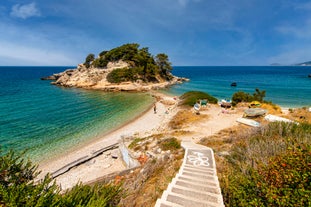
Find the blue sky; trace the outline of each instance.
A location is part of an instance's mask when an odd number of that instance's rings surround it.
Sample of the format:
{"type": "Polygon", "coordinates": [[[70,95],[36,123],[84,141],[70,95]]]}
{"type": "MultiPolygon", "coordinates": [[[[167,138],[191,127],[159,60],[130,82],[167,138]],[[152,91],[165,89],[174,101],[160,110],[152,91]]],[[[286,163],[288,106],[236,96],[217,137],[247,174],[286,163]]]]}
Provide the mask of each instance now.
{"type": "Polygon", "coordinates": [[[311,60],[311,1],[293,0],[50,0],[0,0],[0,65],[40,65],[45,66],[62,65],[71,66],[83,62],[89,53],[98,54],[104,50],[108,50],[126,43],[138,43],[143,47],[148,47],[151,54],[166,53],[174,66],[214,65],[268,65],[272,63],[292,64],[311,60]]]}

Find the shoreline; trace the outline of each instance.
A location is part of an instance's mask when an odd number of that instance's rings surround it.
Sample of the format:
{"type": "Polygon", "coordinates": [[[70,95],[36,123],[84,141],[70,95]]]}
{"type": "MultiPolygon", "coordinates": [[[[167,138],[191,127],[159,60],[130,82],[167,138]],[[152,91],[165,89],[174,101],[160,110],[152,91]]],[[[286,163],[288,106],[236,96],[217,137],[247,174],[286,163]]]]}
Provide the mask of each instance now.
{"type": "Polygon", "coordinates": [[[54,160],[59,159],[67,154],[73,153],[74,152],[84,147],[102,139],[107,136],[108,136],[132,123],[133,122],[134,122],[141,117],[150,110],[151,110],[155,100],[151,103],[150,103],[148,107],[133,118],[129,119],[120,125],[107,131],[101,132],[97,135],[78,144],[67,149],[66,152],[59,154],[55,154],[51,156],[38,161],[37,163],[40,165],[41,163],[50,162],[54,160]]]}
{"type": "MultiPolygon", "coordinates": [[[[97,151],[99,151],[108,146],[116,144],[119,144],[123,137],[128,137],[136,135],[147,136],[152,134],[159,130],[162,124],[171,117],[172,117],[173,113],[168,114],[164,113],[172,106],[162,103],[159,99],[159,94],[156,92],[151,94],[155,99],[157,107],[157,113],[155,114],[153,110],[153,104],[135,118],[126,122],[121,126],[109,132],[105,133],[99,137],[74,148],[63,154],[60,154],[55,157],[39,162],[38,169],[41,173],[39,179],[46,175],[48,173],[52,173],[57,171],[66,165],[67,165],[85,157],[93,154],[97,151]]],[[[75,184],[80,181],[87,182],[91,180],[109,173],[120,170],[125,170],[126,168],[121,160],[121,159],[112,160],[107,159],[111,153],[117,153],[118,151],[111,150],[113,151],[105,153],[97,159],[96,160],[87,161],[86,175],[84,179],[80,169],[80,175],[76,175],[76,182],[72,181],[68,181],[69,177],[74,177],[70,172],[63,176],[59,176],[57,179],[60,185],[66,189],[72,187],[73,183],[75,184]],[[95,166],[95,162],[99,163],[102,162],[102,166],[95,166]],[[107,165],[104,163],[114,162],[107,165]],[[92,176],[89,176],[91,172],[92,176]]],[[[174,100],[173,98],[166,95],[160,94],[161,98],[174,100]]]]}

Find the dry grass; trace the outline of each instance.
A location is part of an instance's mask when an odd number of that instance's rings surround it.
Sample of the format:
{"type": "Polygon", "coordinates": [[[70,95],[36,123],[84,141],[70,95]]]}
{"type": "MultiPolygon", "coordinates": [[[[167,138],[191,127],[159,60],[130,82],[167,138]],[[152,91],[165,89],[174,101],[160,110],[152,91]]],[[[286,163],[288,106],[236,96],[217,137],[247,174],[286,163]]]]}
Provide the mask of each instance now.
{"type": "Polygon", "coordinates": [[[311,112],[309,112],[307,108],[299,108],[295,109],[291,109],[289,114],[288,115],[289,118],[295,120],[299,122],[303,122],[311,124],[311,112]]]}
{"type": "Polygon", "coordinates": [[[174,154],[173,158],[168,157],[166,160],[149,160],[145,165],[140,168],[136,169],[133,173],[129,174],[123,179],[123,183],[122,187],[126,190],[126,196],[124,197],[119,205],[126,207],[150,207],[155,205],[157,198],[160,198],[163,192],[171,181],[175,176],[181,165],[183,156],[183,150],[181,149],[174,154]]]}
{"type": "Polygon", "coordinates": [[[199,143],[205,146],[211,147],[216,152],[226,151],[230,150],[231,147],[235,140],[242,128],[248,129],[244,126],[237,126],[231,128],[222,130],[216,134],[208,137],[202,138],[199,143]]]}
{"type": "Polygon", "coordinates": [[[269,114],[275,114],[273,115],[277,114],[281,114],[282,113],[281,108],[277,105],[263,103],[260,108],[266,109],[267,110],[269,114]]]}
{"type": "Polygon", "coordinates": [[[202,120],[205,119],[205,121],[208,117],[208,115],[201,114],[199,115],[195,113],[194,113],[189,109],[185,109],[180,111],[172,118],[168,125],[171,129],[181,129],[184,127],[188,126],[189,124],[193,124],[193,122],[197,122],[202,120]]]}

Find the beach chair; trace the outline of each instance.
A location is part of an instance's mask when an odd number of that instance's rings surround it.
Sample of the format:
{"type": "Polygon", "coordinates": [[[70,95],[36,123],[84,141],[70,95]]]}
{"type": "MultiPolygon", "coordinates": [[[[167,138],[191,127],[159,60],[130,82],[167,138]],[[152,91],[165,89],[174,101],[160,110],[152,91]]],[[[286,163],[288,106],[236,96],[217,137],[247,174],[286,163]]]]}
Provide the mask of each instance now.
{"type": "Polygon", "coordinates": [[[201,100],[200,101],[200,105],[203,107],[207,107],[208,101],[207,99],[203,99],[201,100]]]}

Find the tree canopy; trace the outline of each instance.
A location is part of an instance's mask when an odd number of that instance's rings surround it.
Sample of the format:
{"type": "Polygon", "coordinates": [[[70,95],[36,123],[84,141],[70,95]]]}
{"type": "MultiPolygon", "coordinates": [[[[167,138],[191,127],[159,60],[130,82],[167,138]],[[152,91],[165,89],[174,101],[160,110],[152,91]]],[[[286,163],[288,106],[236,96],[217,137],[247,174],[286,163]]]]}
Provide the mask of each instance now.
{"type": "Polygon", "coordinates": [[[114,71],[107,77],[108,81],[117,83],[124,81],[132,81],[141,80],[145,82],[155,82],[161,79],[170,80],[172,77],[171,72],[172,68],[171,64],[167,55],[163,53],[158,54],[154,57],[149,51],[148,47],[140,48],[140,45],[136,43],[129,43],[112,49],[108,51],[105,50],[100,53],[97,58],[92,58],[90,53],[86,58],[85,65],[87,68],[91,66],[98,68],[105,68],[109,62],[115,62],[121,60],[126,62],[129,64],[129,68],[123,69],[119,69],[114,71]]]}

